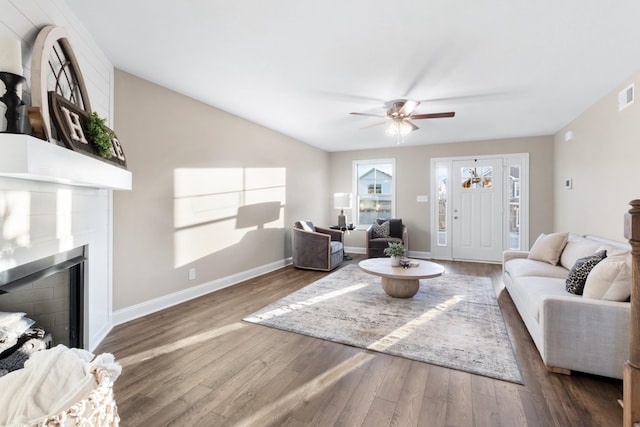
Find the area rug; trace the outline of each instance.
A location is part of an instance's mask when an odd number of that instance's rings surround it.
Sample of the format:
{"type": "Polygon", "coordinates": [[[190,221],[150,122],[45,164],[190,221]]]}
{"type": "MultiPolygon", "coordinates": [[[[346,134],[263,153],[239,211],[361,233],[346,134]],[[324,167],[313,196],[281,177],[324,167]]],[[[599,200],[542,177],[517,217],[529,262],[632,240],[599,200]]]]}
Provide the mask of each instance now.
{"type": "Polygon", "coordinates": [[[522,384],[522,376],[489,278],[449,274],[434,279],[420,280],[420,290],[413,298],[405,299],[392,298],[382,290],[380,278],[363,272],[355,265],[347,265],[337,271],[274,303],[243,319],[245,321],[366,349],[494,378],[522,384]]]}

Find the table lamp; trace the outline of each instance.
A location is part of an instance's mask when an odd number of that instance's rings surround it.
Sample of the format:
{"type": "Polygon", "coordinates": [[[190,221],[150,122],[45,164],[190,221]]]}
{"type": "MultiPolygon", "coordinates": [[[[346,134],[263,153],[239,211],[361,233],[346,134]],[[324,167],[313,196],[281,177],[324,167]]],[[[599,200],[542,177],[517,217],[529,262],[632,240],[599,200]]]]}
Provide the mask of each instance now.
{"type": "Polygon", "coordinates": [[[351,209],[351,200],[352,196],[351,193],[334,193],[334,209],[341,209],[340,215],[338,217],[338,226],[341,228],[346,228],[347,224],[346,223],[346,217],[344,214],[344,209],[351,209]]]}

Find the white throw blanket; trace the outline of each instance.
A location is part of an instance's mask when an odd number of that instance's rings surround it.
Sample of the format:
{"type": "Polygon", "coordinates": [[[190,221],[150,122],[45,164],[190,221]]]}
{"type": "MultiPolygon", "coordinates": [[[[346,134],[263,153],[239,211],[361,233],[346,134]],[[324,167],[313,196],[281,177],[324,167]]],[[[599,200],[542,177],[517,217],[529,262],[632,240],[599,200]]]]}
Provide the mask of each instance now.
{"type": "Polygon", "coordinates": [[[0,426],[11,427],[20,427],[33,424],[48,416],[56,414],[66,409],[73,404],[88,396],[89,392],[95,388],[97,384],[95,377],[91,371],[97,366],[109,371],[114,381],[121,372],[121,368],[110,354],[101,354],[93,360],[93,354],[83,349],[70,349],[63,345],[59,345],[54,348],[37,352],[25,363],[25,368],[10,373],[0,378],[0,426]]]}

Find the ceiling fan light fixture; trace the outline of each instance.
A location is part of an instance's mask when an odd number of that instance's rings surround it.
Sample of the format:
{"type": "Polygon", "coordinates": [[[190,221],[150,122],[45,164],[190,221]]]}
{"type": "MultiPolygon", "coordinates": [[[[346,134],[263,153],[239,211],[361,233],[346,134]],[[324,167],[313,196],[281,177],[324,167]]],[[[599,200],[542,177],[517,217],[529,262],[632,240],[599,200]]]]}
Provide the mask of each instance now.
{"type": "Polygon", "coordinates": [[[404,136],[408,134],[412,131],[412,127],[402,119],[394,119],[386,130],[386,134],[390,136],[395,136],[399,134],[404,136]]]}

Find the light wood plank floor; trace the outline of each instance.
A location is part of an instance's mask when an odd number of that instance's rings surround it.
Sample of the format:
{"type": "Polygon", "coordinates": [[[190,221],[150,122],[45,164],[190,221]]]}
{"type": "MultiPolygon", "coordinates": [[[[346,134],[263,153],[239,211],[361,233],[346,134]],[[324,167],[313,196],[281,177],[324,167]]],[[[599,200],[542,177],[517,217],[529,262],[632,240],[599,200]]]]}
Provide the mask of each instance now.
{"type": "MultiPolygon", "coordinates": [[[[377,426],[503,426],[620,426],[623,414],[616,400],[622,396],[622,382],[581,374],[569,376],[548,373],[507,292],[502,290],[501,266],[475,263],[442,262],[449,273],[490,276],[499,293],[499,301],[524,377],[524,386],[392,356],[379,354],[296,334],[242,322],[243,317],[327,274],[288,267],[116,327],[95,352],[112,352],[123,366],[123,373],[114,386],[123,426],[377,426]]],[[[354,263],[362,256],[354,256],[354,263]]]]}

